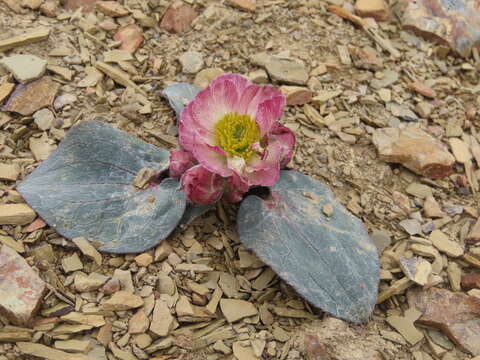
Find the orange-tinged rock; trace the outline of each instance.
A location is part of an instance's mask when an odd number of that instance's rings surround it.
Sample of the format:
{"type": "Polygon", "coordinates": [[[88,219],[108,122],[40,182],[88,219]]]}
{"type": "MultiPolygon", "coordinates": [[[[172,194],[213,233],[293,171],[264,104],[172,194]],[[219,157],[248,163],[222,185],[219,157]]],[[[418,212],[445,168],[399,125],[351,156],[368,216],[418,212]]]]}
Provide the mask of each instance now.
{"type": "Polygon", "coordinates": [[[98,0],[67,0],[65,4],[65,8],[68,10],[76,10],[81,7],[83,7],[83,11],[86,12],[91,12],[94,8],[95,4],[98,0]]]}
{"type": "Polygon", "coordinates": [[[24,231],[30,233],[34,231],[38,230],[46,226],[46,224],[44,220],[41,218],[39,217],[36,219],[26,227],[24,231]]]}
{"type": "Polygon", "coordinates": [[[449,45],[454,51],[462,56],[467,57],[471,52],[472,48],[478,46],[480,39],[480,1],[454,0],[405,0],[399,3],[399,13],[402,17],[401,21],[405,29],[411,30],[428,40],[432,40],[443,45],[449,45]]]}
{"type": "Polygon", "coordinates": [[[237,8],[248,11],[253,12],[256,10],[256,4],[254,0],[227,0],[227,3],[237,8]]]}
{"type": "Polygon", "coordinates": [[[442,330],[447,336],[464,350],[474,355],[480,355],[480,298],[460,293],[456,293],[445,289],[433,288],[426,290],[420,288],[416,288],[408,291],[407,297],[409,305],[419,310],[422,314],[417,322],[442,330]]]}
{"type": "Polygon", "coordinates": [[[119,3],[116,1],[99,1],[96,3],[96,7],[103,13],[108,16],[115,17],[120,17],[125,16],[129,14],[129,11],[119,3]]]}
{"type": "Polygon", "coordinates": [[[144,309],[140,309],[130,318],[128,328],[128,332],[131,334],[140,334],[144,333],[148,330],[150,323],[150,322],[148,318],[145,313],[144,309]]]}
{"type": "Polygon", "coordinates": [[[426,97],[433,98],[437,97],[436,96],[436,92],[431,88],[423,83],[419,81],[415,81],[407,85],[409,88],[426,97]]]}
{"type": "Polygon", "coordinates": [[[475,288],[480,289],[480,272],[473,272],[466,274],[461,277],[461,284],[463,289],[468,290],[473,289],[475,288]]]}
{"type": "Polygon", "coordinates": [[[302,105],[307,103],[311,101],[313,96],[313,92],[309,89],[304,87],[294,86],[281,86],[280,89],[285,97],[286,99],[286,104],[290,106],[293,105],[302,105]]]}
{"type": "Polygon", "coordinates": [[[15,86],[15,84],[11,83],[3,83],[5,84],[0,85],[0,102],[1,102],[10,95],[11,92],[15,86]]]}
{"type": "Polygon", "coordinates": [[[175,1],[169,6],[164,15],[161,21],[160,26],[161,28],[170,32],[180,33],[188,29],[191,23],[198,15],[196,11],[190,6],[186,4],[181,1],[175,1]]]}
{"type": "Polygon", "coordinates": [[[131,53],[133,53],[139,48],[142,43],[144,39],[143,33],[140,27],[134,24],[129,24],[118,29],[114,36],[114,40],[122,42],[121,43],[120,49],[125,50],[131,53]]]}
{"type": "Polygon", "coordinates": [[[30,325],[41,304],[44,295],[47,289],[45,283],[20,255],[12,249],[6,246],[0,247],[0,312],[14,324],[20,326],[26,326],[30,325]]]}
{"type": "Polygon", "coordinates": [[[389,11],[386,2],[383,0],[357,0],[355,5],[355,9],[356,13],[362,17],[372,17],[378,21],[382,21],[387,20],[389,15],[389,11]]]}
{"type": "Polygon", "coordinates": [[[57,2],[56,2],[53,0],[47,0],[40,6],[40,10],[42,14],[48,17],[55,17],[58,15],[59,11],[57,2]]]}
{"type": "Polygon", "coordinates": [[[455,159],[449,152],[444,144],[416,126],[410,126],[404,129],[392,128],[387,128],[377,129],[373,135],[372,140],[378,151],[380,158],[388,162],[399,163],[418,174],[434,179],[442,178],[448,176],[452,173],[452,169],[455,159]]]}
{"type": "Polygon", "coordinates": [[[51,105],[61,85],[47,76],[44,77],[35,81],[25,84],[19,84],[9,98],[6,104],[3,106],[2,111],[16,112],[22,115],[28,116],[32,114],[37,110],[51,105]]]}

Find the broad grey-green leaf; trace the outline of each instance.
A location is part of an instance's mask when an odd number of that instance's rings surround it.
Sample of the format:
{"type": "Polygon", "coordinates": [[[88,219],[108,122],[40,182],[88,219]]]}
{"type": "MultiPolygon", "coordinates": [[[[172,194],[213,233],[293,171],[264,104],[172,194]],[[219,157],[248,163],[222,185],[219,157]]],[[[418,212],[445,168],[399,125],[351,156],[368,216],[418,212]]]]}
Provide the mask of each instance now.
{"type": "Polygon", "coordinates": [[[335,316],[354,322],[363,322],[369,319],[376,301],[379,277],[379,265],[377,251],[361,221],[349,213],[335,198],[331,191],[325,186],[307,176],[294,171],[282,171],[280,180],[271,189],[270,195],[265,199],[252,195],[248,196],[241,205],[237,222],[241,242],[248,248],[252,250],[282,278],[293,287],[310,303],[335,316]],[[330,218],[324,214],[323,207],[327,204],[333,205],[333,213],[330,218]]]}
{"type": "Polygon", "coordinates": [[[171,179],[151,183],[147,189],[139,190],[132,184],[139,171],[144,168],[149,168],[160,174],[169,167],[169,152],[149,144],[106,123],[93,121],[83,123],[72,128],[56,150],[17,187],[23,197],[42,218],[59,233],[67,238],[86,237],[102,243],[100,251],[116,253],[142,252],[154,246],[167,237],[174,229],[182,217],[186,204],[185,195],[179,188],[178,181],[171,179]]]}

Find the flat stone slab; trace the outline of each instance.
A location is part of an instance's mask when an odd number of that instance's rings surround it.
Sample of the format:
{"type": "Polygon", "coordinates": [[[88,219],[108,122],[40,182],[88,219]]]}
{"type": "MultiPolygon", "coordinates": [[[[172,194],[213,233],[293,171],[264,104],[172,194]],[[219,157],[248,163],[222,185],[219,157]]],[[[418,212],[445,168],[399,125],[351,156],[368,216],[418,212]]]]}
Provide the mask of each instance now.
{"type": "Polygon", "coordinates": [[[44,295],[46,291],[46,284],[19,254],[7,246],[0,247],[0,312],[14,324],[20,326],[28,326],[38,310],[41,304],[44,295]]]}
{"type": "Polygon", "coordinates": [[[411,126],[404,129],[390,128],[377,129],[373,134],[372,140],[378,151],[380,159],[394,163],[399,163],[416,173],[434,179],[442,178],[448,176],[453,172],[452,167],[455,161],[453,155],[449,153],[444,144],[424,131],[414,126],[411,126]]]}
{"type": "Polygon", "coordinates": [[[27,54],[22,54],[20,55],[15,55],[7,57],[1,60],[0,63],[2,65],[11,73],[12,73],[16,80],[22,83],[27,83],[32,81],[38,79],[43,76],[46,70],[47,66],[47,61],[36,56],[27,54]]]}
{"type": "Polygon", "coordinates": [[[407,297],[409,305],[419,310],[422,314],[418,321],[423,324],[437,328],[443,331],[447,336],[464,350],[474,355],[480,355],[480,299],[473,296],[469,296],[465,294],[452,292],[445,289],[435,288],[431,288],[425,291],[420,288],[415,288],[407,292],[407,297]]]}
{"type": "Polygon", "coordinates": [[[51,105],[61,85],[47,76],[42,77],[42,78],[27,84],[19,84],[9,98],[6,104],[2,107],[2,111],[15,112],[27,116],[32,114],[39,109],[47,107],[51,105]]]}

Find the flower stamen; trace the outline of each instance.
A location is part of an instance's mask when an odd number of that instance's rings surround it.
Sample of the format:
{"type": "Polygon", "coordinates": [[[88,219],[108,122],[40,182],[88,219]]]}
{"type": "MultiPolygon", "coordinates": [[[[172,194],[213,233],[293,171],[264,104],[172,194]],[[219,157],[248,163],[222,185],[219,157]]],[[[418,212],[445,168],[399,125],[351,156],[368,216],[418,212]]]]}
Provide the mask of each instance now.
{"type": "Polygon", "coordinates": [[[229,113],[219,120],[215,126],[215,134],[218,145],[228,154],[231,156],[237,156],[246,159],[253,157],[254,151],[252,145],[260,140],[260,132],[256,121],[246,114],[229,113]]]}

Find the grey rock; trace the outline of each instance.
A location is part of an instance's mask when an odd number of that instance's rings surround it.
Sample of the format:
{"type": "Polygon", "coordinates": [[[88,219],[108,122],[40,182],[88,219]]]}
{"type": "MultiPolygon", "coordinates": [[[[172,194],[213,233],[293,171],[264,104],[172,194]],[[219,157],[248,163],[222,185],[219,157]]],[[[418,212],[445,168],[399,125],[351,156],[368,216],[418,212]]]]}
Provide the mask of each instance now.
{"type": "Polygon", "coordinates": [[[400,222],[400,226],[410,235],[413,235],[420,234],[422,230],[421,225],[419,221],[415,219],[407,219],[400,222]]]}
{"type": "Polygon", "coordinates": [[[413,122],[418,122],[419,120],[418,116],[411,110],[405,105],[398,104],[394,102],[391,102],[387,104],[387,108],[394,116],[406,121],[413,122]]]}
{"type": "Polygon", "coordinates": [[[36,125],[37,125],[39,129],[44,131],[50,129],[53,125],[55,119],[54,115],[50,110],[46,109],[41,109],[33,114],[34,121],[36,125]]]}
{"type": "Polygon", "coordinates": [[[386,248],[391,244],[392,240],[391,241],[391,236],[388,232],[379,230],[374,230],[372,234],[371,233],[371,237],[374,243],[377,248],[379,254],[382,254],[385,249],[386,248]]]}
{"type": "Polygon", "coordinates": [[[38,79],[43,76],[46,70],[47,65],[47,61],[36,56],[32,55],[13,55],[0,60],[0,64],[4,66],[10,73],[12,73],[16,80],[22,83],[27,83],[32,81],[38,79]]]}
{"type": "Polygon", "coordinates": [[[203,67],[204,63],[203,59],[203,55],[199,52],[195,51],[189,51],[180,56],[179,60],[182,66],[182,72],[190,74],[194,74],[200,71],[203,67]]]}
{"type": "Polygon", "coordinates": [[[305,85],[308,80],[308,72],[305,66],[299,61],[294,59],[288,58],[283,58],[271,56],[265,64],[265,68],[270,76],[274,82],[296,85],[305,85]]]}
{"type": "Polygon", "coordinates": [[[394,83],[398,80],[399,76],[397,72],[390,70],[385,70],[383,73],[384,76],[380,79],[376,79],[376,78],[371,80],[370,85],[373,88],[377,90],[382,88],[386,88],[394,83]]]}
{"type": "Polygon", "coordinates": [[[55,110],[59,110],[68,105],[70,105],[76,102],[78,97],[74,94],[65,93],[60,95],[56,98],[54,102],[54,106],[55,110]]]}

